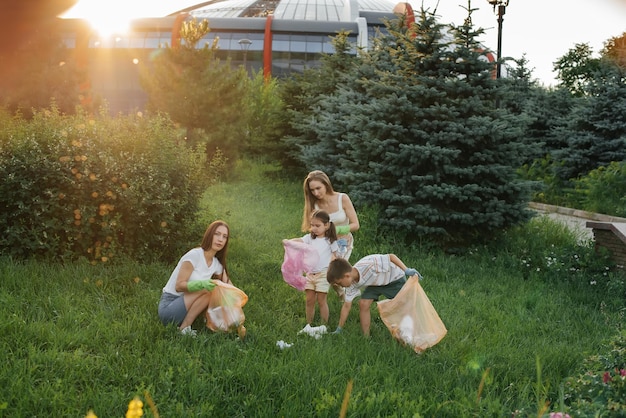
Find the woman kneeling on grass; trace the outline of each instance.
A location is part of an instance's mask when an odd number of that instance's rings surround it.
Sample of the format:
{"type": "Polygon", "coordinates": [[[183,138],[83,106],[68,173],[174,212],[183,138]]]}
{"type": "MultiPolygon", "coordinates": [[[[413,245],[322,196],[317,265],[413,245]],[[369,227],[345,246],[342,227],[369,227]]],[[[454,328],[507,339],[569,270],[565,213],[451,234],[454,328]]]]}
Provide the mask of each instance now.
{"type": "Polygon", "coordinates": [[[164,325],[175,323],[182,334],[196,335],[196,331],[190,327],[198,316],[206,312],[210,301],[210,292],[216,286],[212,279],[220,280],[226,283],[232,284],[227,273],[226,260],[229,237],[229,226],[224,222],[219,220],[210,224],[206,230],[200,247],[194,248],[182,256],[163,290],[158,309],[159,318],[164,325]]]}

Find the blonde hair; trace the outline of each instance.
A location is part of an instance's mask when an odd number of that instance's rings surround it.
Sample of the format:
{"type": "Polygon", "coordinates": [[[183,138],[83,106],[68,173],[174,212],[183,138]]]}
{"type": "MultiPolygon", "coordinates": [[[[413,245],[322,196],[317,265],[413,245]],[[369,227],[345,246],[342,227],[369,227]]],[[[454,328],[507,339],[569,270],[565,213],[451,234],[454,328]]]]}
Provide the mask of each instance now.
{"type": "Polygon", "coordinates": [[[315,209],[316,198],[311,192],[309,185],[311,181],[319,181],[326,187],[326,193],[334,194],[334,190],[328,176],[323,171],[315,170],[309,173],[305,179],[303,184],[304,200],[303,216],[301,230],[305,232],[309,231],[309,226],[312,214],[315,209]]]}

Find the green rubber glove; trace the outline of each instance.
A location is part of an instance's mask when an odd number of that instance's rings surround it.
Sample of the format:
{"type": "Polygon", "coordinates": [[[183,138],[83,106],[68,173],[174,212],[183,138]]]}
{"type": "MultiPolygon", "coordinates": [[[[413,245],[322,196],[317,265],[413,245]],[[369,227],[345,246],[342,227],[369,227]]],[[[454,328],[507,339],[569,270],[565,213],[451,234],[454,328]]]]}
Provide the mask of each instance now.
{"type": "Polygon", "coordinates": [[[209,291],[213,290],[216,286],[212,279],[208,279],[210,280],[194,281],[190,281],[187,286],[189,292],[196,292],[201,290],[205,290],[209,291]]]}
{"type": "Polygon", "coordinates": [[[337,235],[345,235],[349,233],[350,233],[350,226],[348,225],[339,225],[341,226],[336,226],[336,231],[337,235]]]}

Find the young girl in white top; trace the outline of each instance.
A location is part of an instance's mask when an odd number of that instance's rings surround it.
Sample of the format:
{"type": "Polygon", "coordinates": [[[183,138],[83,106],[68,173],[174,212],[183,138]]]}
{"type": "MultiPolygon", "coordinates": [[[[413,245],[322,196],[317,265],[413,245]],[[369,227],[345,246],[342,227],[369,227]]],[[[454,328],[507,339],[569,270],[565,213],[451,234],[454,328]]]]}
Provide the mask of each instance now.
{"type": "Polygon", "coordinates": [[[317,251],[319,255],[319,261],[311,273],[307,274],[305,289],[306,303],[306,322],[309,326],[314,318],[316,301],[319,307],[320,315],[323,324],[327,324],[329,317],[329,310],[327,300],[327,294],[330,286],[326,278],[326,273],[329,263],[336,258],[338,249],[337,236],[334,224],[330,220],[328,213],[321,210],[317,210],[310,216],[310,234],[305,235],[301,238],[295,238],[291,240],[303,242],[314,247],[317,251]]]}

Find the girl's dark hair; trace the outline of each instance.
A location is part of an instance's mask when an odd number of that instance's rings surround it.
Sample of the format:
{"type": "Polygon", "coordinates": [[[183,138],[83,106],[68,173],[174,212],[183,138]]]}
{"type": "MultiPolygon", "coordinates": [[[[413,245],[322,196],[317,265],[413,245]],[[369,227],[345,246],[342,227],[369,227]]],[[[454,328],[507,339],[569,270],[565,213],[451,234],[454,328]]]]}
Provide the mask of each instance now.
{"type": "MultiPolygon", "coordinates": [[[[330,227],[325,233],[325,238],[329,239],[331,244],[337,240],[337,236],[336,229],[334,223],[330,221],[330,215],[326,211],[322,210],[315,210],[311,215],[310,220],[317,219],[321,221],[325,224],[330,223],[330,227]]],[[[311,231],[311,236],[314,240],[316,238],[315,234],[311,231]]]]}
{"type": "Polygon", "coordinates": [[[228,246],[230,237],[230,229],[227,223],[221,220],[216,220],[209,225],[206,230],[203,237],[201,244],[201,248],[206,251],[211,249],[213,241],[213,238],[217,230],[221,226],[225,226],[228,232],[228,237],[226,242],[223,248],[217,252],[215,256],[219,261],[223,267],[224,271],[227,272],[227,262],[226,264],[228,246]]]}

